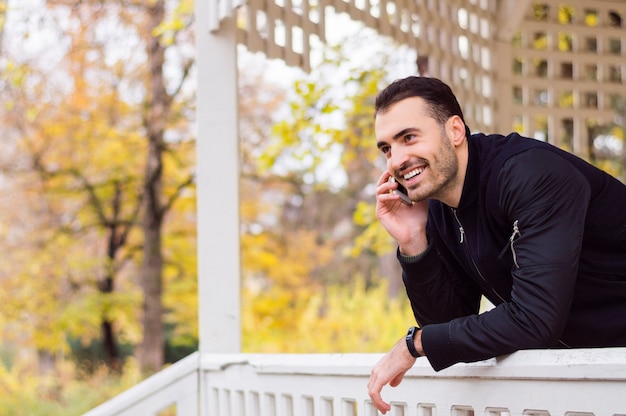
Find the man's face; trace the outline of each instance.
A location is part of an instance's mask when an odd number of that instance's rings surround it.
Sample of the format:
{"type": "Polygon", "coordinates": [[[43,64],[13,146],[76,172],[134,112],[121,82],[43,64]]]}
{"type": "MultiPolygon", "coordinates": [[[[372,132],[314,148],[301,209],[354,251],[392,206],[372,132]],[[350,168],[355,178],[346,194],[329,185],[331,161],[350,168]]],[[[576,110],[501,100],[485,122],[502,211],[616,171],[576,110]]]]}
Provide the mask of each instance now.
{"type": "Polygon", "coordinates": [[[440,126],[434,118],[428,114],[426,101],[418,97],[411,97],[393,104],[386,112],[378,113],[375,123],[375,128],[379,150],[383,153],[387,161],[387,169],[407,191],[410,198],[414,201],[429,199],[445,200],[449,195],[457,182],[458,167],[458,159],[451,141],[446,132],[445,126],[440,126]]]}

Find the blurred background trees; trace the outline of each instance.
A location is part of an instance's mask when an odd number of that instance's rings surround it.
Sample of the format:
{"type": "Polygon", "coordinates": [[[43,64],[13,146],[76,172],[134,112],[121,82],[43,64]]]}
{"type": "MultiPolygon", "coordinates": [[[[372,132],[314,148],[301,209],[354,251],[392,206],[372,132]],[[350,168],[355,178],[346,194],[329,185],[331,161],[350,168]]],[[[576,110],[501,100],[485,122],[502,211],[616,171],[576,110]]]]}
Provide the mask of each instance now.
{"type": "MultiPolygon", "coordinates": [[[[195,148],[193,2],[189,0],[31,0],[0,2],[0,126],[0,250],[0,415],[78,415],[162,367],[197,349],[196,215],[194,178],[195,148]]],[[[387,350],[414,320],[403,291],[393,243],[374,219],[374,185],[385,165],[376,148],[373,127],[373,98],[385,83],[415,71],[415,52],[395,46],[367,30],[357,29],[318,49],[314,70],[306,74],[241,50],[239,75],[242,263],[243,350],[247,352],[370,352],[387,350]]],[[[613,156],[609,162],[623,166],[623,161],[613,156]]],[[[217,153],[197,156],[218,159],[217,153]]]]}
{"type": "MultiPolygon", "coordinates": [[[[0,67],[2,150],[0,157],[1,225],[0,314],[0,412],[12,414],[78,414],[197,348],[197,309],[195,215],[194,167],[195,163],[193,27],[192,1],[70,1],[2,2],[3,31],[0,67]]],[[[375,35],[364,32],[360,39],[321,51],[319,69],[307,75],[242,51],[240,80],[243,299],[243,330],[254,334],[243,347],[246,351],[283,352],[381,351],[389,347],[412,319],[406,302],[399,296],[399,276],[390,241],[377,227],[373,215],[373,186],[383,166],[374,145],[372,109],[373,97],[388,75],[380,69],[394,59],[387,53],[372,53],[368,65],[346,63],[346,54],[375,35]],[[289,80],[267,78],[275,70],[284,72],[289,80]]],[[[382,41],[379,52],[389,46],[382,41]]]]}
{"type": "Polygon", "coordinates": [[[166,361],[166,353],[184,345],[188,351],[195,348],[195,295],[195,202],[193,184],[194,154],[193,119],[194,94],[189,75],[193,65],[192,2],[51,1],[11,3],[3,10],[2,89],[2,239],[4,268],[0,272],[0,300],[4,305],[0,320],[4,365],[12,370],[19,361],[35,366],[30,375],[58,375],[68,359],[75,361],[77,371],[96,372],[101,364],[119,375],[127,357],[134,357],[142,375],[159,370],[166,361]]]}
{"type": "Polygon", "coordinates": [[[163,307],[163,282],[166,278],[166,261],[175,261],[171,272],[193,275],[194,261],[184,264],[166,257],[163,235],[180,229],[193,240],[193,138],[191,130],[194,94],[183,91],[194,59],[191,32],[191,2],[182,2],[167,13],[164,1],[140,2],[98,1],[73,2],[53,0],[33,6],[33,10],[7,8],[7,16],[13,30],[4,51],[4,130],[11,143],[4,143],[12,155],[3,165],[6,179],[23,181],[12,193],[28,192],[29,200],[25,205],[27,229],[18,231],[23,240],[18,247],[30,269],[21,270],[21,281],[39,280],[43,290],[27,290],[26,296],[50,296],[49,302],[44,300],[33,305],[35,321],[45,316],[44,322],[33,325],[33,339],[44,336],[37,348],[51,358],[73,346],[97,344],[108,367],[120,370],[123,346],[135,344],[140,367],[147,372],[156,371],[164,364],[163,307]],[[164,219],[175,203],[181,208],[166,226],[164,219]],[[168,64],[178,71],[166,74],[168,64]],[[53,313],[42,314],[41,306],[53,313]],[[166,63],[166,50],[172,57],[166,63]],[[29,222],[31,216],[39,220],[35,223],[29,222]],[[178,217],[187,210],[186,219],[178,217]],[[22,43],[16,51],[13,43],[22,43]]]}

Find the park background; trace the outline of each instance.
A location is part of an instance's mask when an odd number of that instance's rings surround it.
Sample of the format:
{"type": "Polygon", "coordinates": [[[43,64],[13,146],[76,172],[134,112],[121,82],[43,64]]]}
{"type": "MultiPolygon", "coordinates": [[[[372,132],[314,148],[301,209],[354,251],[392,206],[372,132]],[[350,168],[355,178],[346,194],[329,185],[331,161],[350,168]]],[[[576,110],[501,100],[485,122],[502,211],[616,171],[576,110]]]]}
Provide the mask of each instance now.
{"type": "MultiPolygon", "coordinates": [[[[196,155],[196,87],[193,2],[188,0],[14,1],[0,1],[0,121],[2,128],[0,163],[0,248],[0,413],[15,415],[70,415],[84,412],[197,349],[198,333],[196,222],[195,175],[196,156],[209,161],[220,154],[196,155]]],[[[373,127],[373,100],[378,90],[397,77],[416,73],[416,54],[338,14],[326,45],[313,45],[311,72],[305,72],[239,49],[239,75],[242,296],[243,352],[380,352],[389,349],[414,321],[403,292],[393,244],[374,218],[374,185],[385,165],[376,148],[373,127]]],[[[616,123],[601,133],[586,158],[620,178],[623,173],[623,123],[617,111],[616,123]]],[[[220,204],[220,189],[214,189],[213,203],[220,204]]],[[[537,50],[544,48],[545,39],[537,38],[537,50]]]]}

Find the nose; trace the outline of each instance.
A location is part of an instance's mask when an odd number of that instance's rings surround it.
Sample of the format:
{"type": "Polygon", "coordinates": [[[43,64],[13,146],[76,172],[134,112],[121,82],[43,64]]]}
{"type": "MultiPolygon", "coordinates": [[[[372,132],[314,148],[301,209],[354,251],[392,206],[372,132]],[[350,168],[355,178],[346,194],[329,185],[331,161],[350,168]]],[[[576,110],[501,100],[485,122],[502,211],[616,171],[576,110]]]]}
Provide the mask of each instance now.
{"type": "Polygon", "coordinates": [[[404,150],[402,146],[396,146],[392,149],[391,154],[387,161],[388,169],[391,172],[395,172],[403,169],[407,162],[408,162],[409,158],[408,152],[404,150]]]}

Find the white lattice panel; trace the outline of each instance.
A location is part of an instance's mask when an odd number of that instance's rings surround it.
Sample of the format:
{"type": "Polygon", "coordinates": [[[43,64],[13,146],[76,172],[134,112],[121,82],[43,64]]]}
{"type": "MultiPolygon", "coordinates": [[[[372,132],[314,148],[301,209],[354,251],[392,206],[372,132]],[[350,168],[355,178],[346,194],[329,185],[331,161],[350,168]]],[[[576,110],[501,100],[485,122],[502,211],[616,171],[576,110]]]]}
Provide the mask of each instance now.
{"type": "Polygon", "coordinates": [[[210,31],[215,31],[219,29],[221,21],[226,18],[233,16],[237,9],[245,4],[247,0],[209,0],[209,17],[208,15],[209,23],[208,27],[210,31]]]}
{"type": "Polygon", "coordinates": [[[528,135],[537,136],[583,156],[588,156],[593,138],[613,123],[618,115],[626,97],[626,1],[598,0],[577,2],[556,0],[541,0],[526,9],[517,36],[511,43],[512,64],[506,68],[511,74],[511,84],[502,86],[511,96],[512,108],[510,113],[513,118],[510,125],[528,135]]]}
{"type": "Polygon", "coordinates": [[[594,136],[610,129],[615,120],[623,118],[626,89],[626,0],[413,0],[210,0],[215,29],[222,17],[235,15],[237,19],[237,41],[255,52],[261,52],[271,59],[281,59],[290,65],[310,70],[310,47],[314,38],[323,42],[333,28],[327,25],[327,12],[343,13],[399,43],[412,47],[417,53],[419,74],[438,77],[452,86],[462,106],[466,120],[473,131],[508,133],[512,130],[547,140],[580,155],[588,156],[594,136]]]}
{"type": "Polygon", "coordinates": [[[309,69],[309,58],[311,37],[315,36],[323,41],[325,37],[324,25],[325,21],[324,9],[325,5],[320,3],[316,0],[249,0],[246,7],[240,11],[238,21],[238,41],[247,46],[249,50],[266,54],[271,59],[282,59],[289,65],[309,69]]]}
{"type": "Polygon", "coordinates": [[[324,42],[328,30],[334,30],[327,26],[326,14],[328,10],[349,15],[353,19],[402,44],[413,47],[417,51],[420,73],[438,77],[451,84],[465,108],[466,118],[474,129],[480,130],[492,126],[494,117],[491,112],[494,105],[492,52],[494,48],[497,13],[497,0],[450,0],[446,1],[430,0],[249,0],[237,12],[237,40],[254,52],[262,52],[271,59],[280,59],[292,66],[310,70],[310,48],[312,37],[324,42]]]}

